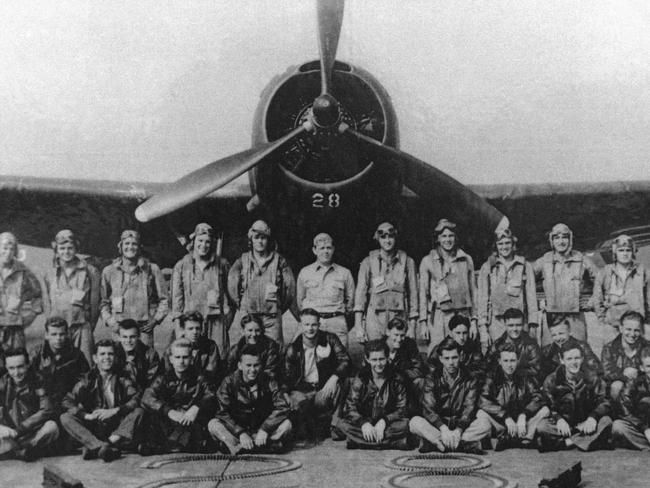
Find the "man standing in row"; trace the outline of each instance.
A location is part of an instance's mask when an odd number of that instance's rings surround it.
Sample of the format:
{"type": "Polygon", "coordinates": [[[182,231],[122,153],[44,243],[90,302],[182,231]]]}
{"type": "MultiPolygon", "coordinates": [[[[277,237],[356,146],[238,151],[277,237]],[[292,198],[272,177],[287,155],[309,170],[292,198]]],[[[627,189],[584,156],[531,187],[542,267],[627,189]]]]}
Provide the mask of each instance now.
{"type": "Polygon", "coordinates": [[[254,222],[248,232],[249,251],[242,254],[229,271],[228,278],[228,289],[231,299],[235,301],[239,310],[239,317],[247,314],[251,314],[261,319],[264,325],[266,335],[280,344],[283,344],[282,329],[282,314],[293,304],[295,297],[295,281],[294,276],[286,260],[274,248],[271,244],[271,230],[266,222],[259,220],[254,222]]]}
{"type": "Polygon", "coordinates": [[[349,270],[333,262],[334,242],[330,235],[322,233],[315,236],[313,243],[313,252],[316,257],[316,262],[304,267],[298,275],[296,292],[299,309],[314,308],[320,315],[320,330],[336,334],[347,349],[348,345],[348,322],[347,318],[353,311],[355,289],[352,275],[349,270]]]}
{"type": "Polygon", "coordinates": [[[397,231],[391,223],[385,222],[378,226],[374,236],[379,245],[379,249],[371,251],[368,257],[364,258],[360,266],[355,296],[355,327],[361,340],[380,339],[386,332],[386,326],[392,318],[398,317],[409,322],[408,337],[415,337],[415,330],[419,311],[418,301],[417,275],[414,261],[403,251],[396,248],[397,231]]]}

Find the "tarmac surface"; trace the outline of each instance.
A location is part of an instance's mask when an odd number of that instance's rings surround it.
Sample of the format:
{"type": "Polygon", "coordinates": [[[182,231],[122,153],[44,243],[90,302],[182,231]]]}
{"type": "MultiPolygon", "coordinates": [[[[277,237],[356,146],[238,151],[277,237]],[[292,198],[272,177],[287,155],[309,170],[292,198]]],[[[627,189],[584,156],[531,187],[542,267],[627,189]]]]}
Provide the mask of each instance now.
{"type": "MultiPolygon", "coordinates": [[[[400,472],[386,466],[391,459],[410,454],[417,455],[417,451],[379,451],[347,450],[344,442],[335,442],[329,439],[322,442],[296,445],[286,454],[272,457],[301,463],[300,469],[272,475],[243,479],[167,485],[177,487],[263,488],[314,487],[350,488],[391,487],[387,479],[400,472]]],[[[184,476],[237,474],[278,467],[275,463],[252,461],[196,461],[166,465],[157,469],[143,469],[141,464],[168,456],[143,457],[133,454],[128,454],[109,464],[100,460],[82,461],[80,455],[50,457],[31,463],[12,461],[0,461],[0,487],[42,487],[44,465],[53,465],[82,482],[85,488],[138,488],[156,481],[184,476]]],[[[497,453],[491,450],[483,457],[492,464],[482,471],[505,479],[522,488],[537,487],[541,479],[555,476],[580,461],[583,467],[581,487],[591,488],[630,487],[650,487],[650,459],[647,452],[623,450],[582,453],[575,450],[541,454],[534,450],[513,449],[497,453]]],[[[492,482],[466,476],[415,477],[399,485],[408,488],[453,486],[458,487],[494,487],[492,482]]],[[[36,271],[51,259],[51,251],[28,248],[26,264],[36,271]]],[[[605,338],[593,317],[588,317],[590,340],[595,353],[599,355],[605,338]]],[[[31,348],[42,339],[44,318],[40,317],[27,331],[28,344],[31,348]]],[[[171,325],[166,320],[156,331],[156,347],[160,352],[167,343],[171,325]]],[[[412,463],[430,468],[461,466],[459,462],[429,460],[412,463]]],[[[297,328],[296,321],[285,316],[285,338],[292,338],[297,328]]],[[[353,341],[349,350],[355,360],[360,358],[360,345],[353,341]]],[[[238,340],[239,328],[232,326],[231,341],[238,340]]],[[[96,330],[96,338],[110,337],[107,330],[96,330]]],[[[171,455],[180,458],[183,454],[171,455]]]]}

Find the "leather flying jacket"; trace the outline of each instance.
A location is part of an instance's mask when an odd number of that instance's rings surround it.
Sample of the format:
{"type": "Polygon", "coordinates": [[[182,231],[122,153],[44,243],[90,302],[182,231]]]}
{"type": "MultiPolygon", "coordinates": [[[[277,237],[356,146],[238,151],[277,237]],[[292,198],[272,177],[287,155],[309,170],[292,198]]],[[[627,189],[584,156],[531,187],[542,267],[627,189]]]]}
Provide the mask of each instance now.
{"type": "MultiPolygon", "coordinates": [[[[600,361],[587,342],[581,341],[570,335],[566,343],[578,345],[583,351],[584,357],[584,364],[583,369],[590,374],[594,374],[601,377],[603,376],[603,368],[600,361]]],[[[561,354],[560,347],[553,342],[543,347],[542,352],[542,367],[540,379],[543,381],[546,377],[557,369],[561,364],[561,354]]]]}
{"type": "MultiPolygon", "coordinates": [[[[480,380],[486,375],[486,363],[481,350],[481,346],[479,342],[475,340],[468,339],[464,346],[459,346],[460,365],[466,369],[470,373],[475,376],[480,380]]],[[[442,366],[439,360],[439,343],[432,350],[428,358],[428,362],[432,368],[441,368],[442,366]]]]}
{"type": "MultiPolygon", "coordinates": [[[[280,348],[278,343],[267,336],[263,335],[258,339],[257,346],[261,352],[260,359],[262,366],[262,370],[272,379],[278,379],[280,372],[280,348]]],[[[240,352],[246,344],[246,340],[243,336],[237,343],[230,348],[227,359],[227,374],[235,372],[238,367],[240,352]]]]}
{"type": "Polygon", "coordinates": [[[7,373],[0,378],[0,424],[12,428],[18,432],[19,436],[29,433],[34,433],[47,421],[54,418],[54,409],[41,378],[32,372],[28,372],[23,385],[19,387],[7,373]]]}
{"type": "Polygon", "coordinates": [[[125,375],[129,376],[140,391],[143,391],[153,380],[157,375],[162,373],[163,369],[163,365],[158,354],[154,348],[146,346],[145,344],[138,340],[135,348],[132,353],[133,357],[131,361],[127,361],[127,354],[119,342],[116,348],[116,358],[118,367],[125,375]]]}
{"type": "MultiPolygon", "coordinates": [[[[416,341],[410,337],[405,337],[400,347],[396,352],[394,357],[390,363],[393,370],[401,375],[408,382],[413,383],[417,380],[424,378],[428,372],[427,364],[423,360],[420,354],[416,341]]],[[[384,336],[381,341],[386,342],[386,336],[384,336]]]]}
{"type": "Polygon", "coordinates": [[[622,381],[626,381],[626,377],[622,373],[628,367],[637,369],[641,366],[640,352],[643,348],[648,346],[650,343],[642,337],[639,338],[635,349],[636,353],[631,357],[626,354],[623,348],[622,341],[622,336],[619,334],[614,340],[604,345],[602,351],[601,355],[605,381],[609,384],[614,381],[618,380],[622,381]]]}
{"type": "Polygon", "coordinates": [[[199,407],[199,417],[208,418],[214,413],[216,401],[215,393],[210,384],[203,375],[199,374],[195,368],[191,367],[179,378],[173,369],[167,371],[156,377],[152,383],[144,392],[142,399],[142,406],[150,412],[159,413],[167,417],[169,411],[177,409],[186,410],[195,405],[199,407]]]}
{"type": "Polygon", "coordinates": [[[475,418],[478,396],[478,382],[468,371],[461,367],[453,384],[449,386],[444,376],[442,368],[436,369],[426,378],[421,397],[422,415],[428,422],[438,429],[444,424],[451,430],[458,428],[465,430],[475,418]]]}
{"type": "Polygon", "coordinates": [[[482,387],[479,402],[479,408],[501,423],[507,418],[517,421],[518,416],[523,413],[528,418],[532,417],[545,405],[543,397],[536,380],[523,372],[516,371],[510,383],[500,367],[498,370],[488,375],[482,387]]]}
{"type": "Polygon", "coordinates": [[[537,378],[540,374],[541,368],[541,352],[537,342],[523,331],[518,340],[512,340],[505,331],[491,346],[487,354],[488,371],[494,371],[501,366],[498,365],[500,347],[507,342],[514,344],[517,352],[518,362],[517,369],[526,371],[529,376],[537,378]]]}
{"type": "Polygon", "coordinates": [[[618,401],[618,406],[620,410],[620,417],[629,422],[642,432],[650,427],[650,380],[646,374],[640,373],[636,380],[628,380],[625,386],[621,392],[618,401]]]}

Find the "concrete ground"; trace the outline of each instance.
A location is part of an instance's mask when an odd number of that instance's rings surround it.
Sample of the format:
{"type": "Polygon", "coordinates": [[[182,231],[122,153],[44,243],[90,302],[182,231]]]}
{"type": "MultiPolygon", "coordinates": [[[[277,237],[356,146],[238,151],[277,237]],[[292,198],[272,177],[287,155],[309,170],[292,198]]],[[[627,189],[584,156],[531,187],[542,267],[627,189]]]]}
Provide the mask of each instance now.
{"type": "MultiPolygon", "coordinates": [[[[238,488],[243,487],[259,488],[299,486],[303,488],[326,486],[338,488],[387,486],[386,479],[397,472],[384,466],[390,459],[408,454],[402,451],[377,451],[345,450],[345,443],[327,440],[317,445],[297,446],[289,453],[278,457],[299,461],[302,465],[301,469],[276,475],[241,480],[179,485],[175,486],[238,488]]],[[[584,453],[574,451],[540,454],[533,450],[509,450],[498,453],[491,451],[485,456],[492,464],[484,471],[517,483],[520,488],[537,487],[541,478],[553,476],[581,460],[583,465],[583,486],[588,488],[633,487],[650,487],[650,464],[648,454],[624,450],[584,453]]],[[[153,481],[177,476],[242,472],[272,467],[258,462],[237,461],[230,463],[223,461],[207,461],[175,464],[152,470],[139,468],[140,464],[151,459],[131,454],[109,464],[99,461],[82,461],[79,456],[52,457],[28,464],[20,461],[4,461],[0,463],[0,487],[31,487],[42,486],[43,465],[52,464],[81,480],[85,488],[136,488],[153,481]]],[[[490,483],[465,477],[411,479],[405,487],[441,486],[488,487],[490,483]]],[[[51,251],[28,248],[26,264],[35,270],[42,269],[51,260],[51,251]]],[[[595,318],[591,316],[589,325],[590,341],[598,356],[606,338],[595,322],[595,318]]],[[[39,318],[28,330],[28,344],[32,346],[41,340],[43,333],[43,318],[39,318]]],[[[167,343],[171,326],[165,321],[156,332],[156,347],[161,352],[167,343]]],[[[287,316],[284,332],[288,340],[295,334],[297,323],[287,316]]],[[[356,361],[361,357],[359,344],[353,341],[349,350],[356,361]]],[[[449,462],[429,461],[425,464],[430,467],[453,466],[449,462]]],[[[237,340],[239,335],[238,327],[232,326],[231,341],[237,340]]],[[[108,330],[96,330],[97,338],[109,337],[108,330]]]]}

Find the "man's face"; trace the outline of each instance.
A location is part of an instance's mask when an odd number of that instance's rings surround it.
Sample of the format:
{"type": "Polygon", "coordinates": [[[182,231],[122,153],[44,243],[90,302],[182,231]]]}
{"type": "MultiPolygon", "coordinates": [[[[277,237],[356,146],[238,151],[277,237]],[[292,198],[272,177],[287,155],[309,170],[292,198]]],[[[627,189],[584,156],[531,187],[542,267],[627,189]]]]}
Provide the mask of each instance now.
{"type": "Polygon", "coordinates": [[[103,372],[110,372],[113,368],[115,356],[114,349],[112,346],[100,346],[97,351],[93,356],[93,359],[99,370],[103,372]]]}
{"type": "Polygon", "coordinates": [[[21,353],[21,355],[10,356],[5,358],[5,366],[10,376],[16,384],[22,384],[27,374],[28,369],[28,365],[25,357],[21,353]]]}
{"type": "Polygon", "coordinates": [[[199,322],[189,320],[185,322],[183,336],[191,342],[194,343],[198,342],[199,338],[201,334],[202,326],[199,322]]]}
{"type": "Polygon", "coordinates": [[[628,320],[623,321],[621,328],[621,333],[624,341],[629,345],[635,345],[641,336],[642,334],[641,329],[641,325],[635,320],[628,320]]]}
{"type": "Polygon", "coordinates": [[[316,337],[318,331],[320,326],[319,318],[309,315],[303,315],[300,320],[301,322],[302,333],[304,337],[308,339],[312,339],[316,337]]]}
{"type": "Polygon", "coordinates": [[[504,351],[500,352],[499,363],[504,373],[508,376],[512,376],[517,368],[517,356],[515,352],[504,351]]]}
{"type": "Polygon", "coordinates": [[[261,362],[259,356],[244,354],[240,359],[238,363],[238,367],[242,374],[244,381],[249,382],[255,381],[259,375],[261,370],[261,362]]]}
{"type": "Polygon", "coordinates": [[[204,258],[208,257],[211,251],[212,245],[212,241],[209,235],[203,234],[195,237],[194,242],[194,250],[195,254],[199,257],[204,258]]]}
{"type": "Polygon", "coordinates": [[[47,328],[45,337],[50,347],[55,353],[61,350],[64,346],[66,342],[68,335],[68,331],[66,326],[58,327],[53,327],[51,326],[47,328]]]}
{"type": "Polygon", "coordinates": [[[560,233],[552,236],[552,246],[555,251],[560,254],[564,254],[568,251],[570,243],[570,235],[565,233],[560,233]]]}
{"type": "Polygon", "coordinates": [[[567,372],[574,375],[580,371],[583,361],[583,357],[581,352],[578,348],[565,351],[562,355],[561,363],[564,365],[567,372]]]}
{"type": "Polygon", "coordinates": [[[386,342],[388,346],[391,351],[399,350],[406,336],[406,330],[400,330],[396,328],[391,329],[387,330],[387,337],[386,342]]]}
{"type": "Polygon", "coordinates": [[[509,258],[513,256],[514,250],[513,241],[510,237],[506,237],[499,240],[496,244],[498,255],[503,258],[509,258]]]}
{"type": "Polygon", "coordinates": [[[3,240],[0,244],[0,265],[8,265],[12,263],[15,257],[14,247],[13,243],[6,240],[3,240]]]}
{"type": "Polygon", "coordinates": [[[454,329],[450,331],[450,335],[455,341],[455,342],[461,346],[463,346],[467,343],[469,336],[469,331],[466,325],[457,325],[454,329]]]}
{"type": "Polygon", "coordinates": [[[563,344],[569,339],[570,335],[570,330],[569,325],[565,322],[563,322],[550,328],[551,337],[554,343],[559,346],[563,344]]]}
{"type": "Polygon", "coordinates": [[[523,329],[523,318],[512,318],[505,321],[505,325],[506,329],[508,335],[511,339],[516,340],[521,336],[523,329]]]}
{"type": "Polygon", "coordinates": [[[617,247],[615,254],[616,261],[621,264],[628,264],[632,262],[632,256],[633,252],[631,247],[627,245],[617,247]]]}
{"type": "Polygon", "coordinates": [[[456,244],[456,234],[452,230],[448,229],[444,229],[442,233],[438,235],[437,239],[440,246],[444,250],[449,252],[453,250],[456,244]]]}
{"type": "Polygon", "coordinates": [[[395,248],[396,242],[396,233],[394,228],[388,228],[384,229],[377,230],[378,240],[380,248],[386,252],[391,252],[395,248]]]}
{"type": "Polygon", "coordinates": [[[454,349],[450,350],[442,350],[439,357],[440,361],[443,366],[444,371],[453,376],[458,372],[460,360],[458,350],[454,349]]]}
{"type": "Polygon", "coordinates": [[[56,253],[59,260],[65,263],[68,263],[74,260],[76,253],[76,248],[73,242],[66,242],[65,243],[56,245],[56,253]]]}
{"type": "Polygon", "coordinates": [[[139,243],[137,239],[133,237],[128,237],[123,240],[121,246],[122,250],[122,254],[125,258],[132,259],[138,257],[139,253],[139,243]]]}
{"type": "Polygon", "coordinates": [[[313,247],[313,252],[316,257],[318,263],[325,265],[328,265],[332,263],[333,256],[334,252],[334,247],[331,241],[320,241],[317,245],[313,247]]]}
{"type": "Polygon", "coordinates": [[[133,351],[136,347],[139,336],[139,332],[136,328],[130,329],[124,329],[120,328],[119,333],[119,339],[122,346],[125,352],[129,352],[133,351]]]}
{"type": "Polygon", "coordinates": [[[379,375],[383,374],[386,368],[387,363],[387,359],[386,355],[384,351],[372,351],[369,355],[365,357],[366,362],[368,363],[373,373],[379,375]]]}
{"type": "Polygon", "coordinates": [[[191,362],[191,349],[187,347],[173,347],[171,351],[170,358],[170,362],[176,374],[181,374],[185,372],[189,367],[191,362]]]}
{"type": "Polygon", "coordinates": [[[649,378],[650,378],[650,357],[648,357],[642,359],[640,367],[641,371],[649,378]]]}
{"type": "Polygon", "coordinates": [[[247,344],[256,344],[259,342],[259,338],[263,335],[263,331],[259,324],[255,322],[249,322],[244,326],[243,331],[243,336],[247,344]]]}
{"type": "Polygon", "coordinates": [[[252,239],[252,244],[253,250],[257,252],[262,253],[266,252],[268,246],[268,242],[269,238],[265,234],[259,233],[254,233],[252,239]]]}

